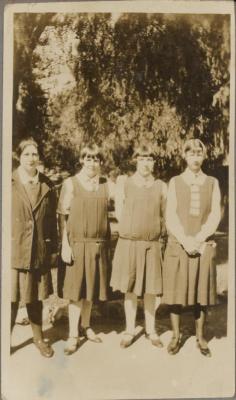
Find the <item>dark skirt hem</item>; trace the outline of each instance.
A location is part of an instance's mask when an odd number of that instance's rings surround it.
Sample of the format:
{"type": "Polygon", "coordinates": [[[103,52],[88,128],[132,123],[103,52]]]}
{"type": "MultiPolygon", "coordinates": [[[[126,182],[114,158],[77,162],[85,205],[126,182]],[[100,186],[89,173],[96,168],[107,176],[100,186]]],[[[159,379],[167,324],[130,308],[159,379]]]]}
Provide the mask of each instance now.
{"type": "Polygon", "coordinates": [[[200,304],[201,306],[216,305],[216,275],[215,248],[209,244],[207,244],[203,254],[198,256],[193,257],[189,256],[179,243],[169,243],[166,250],[163,271],[163,282],[164,294],[163,303],[170,305],[177,305],[188,306],[200,304]]]}

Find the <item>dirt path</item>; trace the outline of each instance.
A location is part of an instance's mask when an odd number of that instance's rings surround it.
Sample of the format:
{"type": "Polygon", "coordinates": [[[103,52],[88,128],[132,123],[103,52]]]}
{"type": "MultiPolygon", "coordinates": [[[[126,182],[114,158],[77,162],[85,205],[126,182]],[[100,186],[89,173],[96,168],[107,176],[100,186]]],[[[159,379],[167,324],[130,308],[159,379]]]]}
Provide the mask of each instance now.
{"type": "Polygon", "coordinates": [[[202,356],[196,347],[194,333],[194,320],[189,309],[182,315],[182,331],[184,339],[184,344],[179,353],[175,356],[168,355],[166,348],[171,336],[169,317],[164,306],[159,308],[157,318],[157,327],[165,347],[161,349],[154,348],[145,338],[142,331],[142,312],[140,307],[137,331],[137,339],[131,347],[125,350],[120,348],[119,344],[124,326],[122,318],[122,304],[118,305],[115,301],[108,309],[97,310],[93,318],[93,326],[103,339],[103,344],[96,344],[83,340],[81,346],[74,355],[65,357],[63,352],[64,341],[67,337],[68,329],[67,319],[63,318],[53,327],[49,325],[45,325],[46,336],[52,341],[55,354],[52,359],[43,359],[32,344],[30,327],[16,326],[13,337],[13,344],[18,345],[10,358],[10,370],[8,392],[3,394],[7,400],[63,400],[67,398],[71,400],[102,399],[146,399],[180,397],[219,397],[233,395],[233,385],[232,364],[234,356],[227,337],[227,303],[220,304],[209,311],[206,328],[207,336],[213,355],[210,359],[202,356]],[[116,322],[110,317],[116,313],[116,322]]]}

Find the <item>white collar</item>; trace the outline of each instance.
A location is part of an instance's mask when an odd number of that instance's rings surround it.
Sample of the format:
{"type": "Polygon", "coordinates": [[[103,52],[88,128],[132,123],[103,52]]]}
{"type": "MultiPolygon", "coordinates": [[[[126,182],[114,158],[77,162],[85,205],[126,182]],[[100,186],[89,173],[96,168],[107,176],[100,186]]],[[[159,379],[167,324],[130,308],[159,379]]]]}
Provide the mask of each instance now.
{"type": "Polygon", "coordinates": [[[21,166],[19,166],[18,171],[19,176],[21,183],[25,185],[26,184],[30,183],[37,184],[39,180],[39,172],[37,171],[35,175],[33,177],[28,174],[21,166]]]}
{"type": "Polygon", "coordinates": [[[205,181],[206,177],[206,173],[205,175],[201,169],[198,173],[195,173],[193,172],[187,167],[183,173],[182,172],[182,176],[185,182],[190,185],[194,184],[198,185],[202,185],[205,181]]]}
{"type": "Polygon", "coordinates": [[[99,175],[95,175],[95,176],[91,178],[84,172],[83,167],[80,172],[77,175],[76,173],[76,177],[83,181],[83,182],[98,183],[99,181],[99,175]]]}
{"type": "Polygon", "coordinates": [[[133,179],[136,185],[140,187],[151,187],[153,184],[155,180],[153,176],[154,175],[150,175],[146,177],[141,176],[137,171],[133,174],[133,175],[131,179],[133,179]]]}
{"type": "Polygon", "coordinates": [[[91,191],[97,191],[99,186],[99,175],[97,175],[91,178],[86,175],[82,167],[82,169],[79,173],[75,175],[78,180],[86,190],[91,191]]]}

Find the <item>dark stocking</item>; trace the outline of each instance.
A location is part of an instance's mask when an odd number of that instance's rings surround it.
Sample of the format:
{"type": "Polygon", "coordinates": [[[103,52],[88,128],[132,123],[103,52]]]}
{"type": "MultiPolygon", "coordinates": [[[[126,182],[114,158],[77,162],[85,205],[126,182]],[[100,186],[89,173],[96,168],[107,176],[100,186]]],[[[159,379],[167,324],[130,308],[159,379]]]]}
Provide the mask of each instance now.
{"type": "Polygon", "coordinates": [[[19,306],[19,303],[17,302],[12,302],[11,305],[11,333],[15,324],[16,319],[19,306]]]}
{"type": "Polygon", "coordinates": [[[202,346],[206,343],[205,339],[204,338],[204,326],[206,314],[206,307],[198,304],[198,305],[195,306],[194,312],[196,328],[196,336],[202,346]]]}
{"type": "Polygon", "coordinates": [[[180,335],[180,314],[181,316],[182,307],[179,305],[174,305],[170,306],[170,316],[172,327],[173,333],[173,337],[176,337],[174,338],[178,339],[180,335]]]}
{"type": "Polygon", "coordinates": [[[26,305],[29,319],[32,329],[33,333],[33,337],[36,341],[43,340],[42,327],[42,302],[40,301],[36,301],[32,303],[30,303],[26,305]]]}

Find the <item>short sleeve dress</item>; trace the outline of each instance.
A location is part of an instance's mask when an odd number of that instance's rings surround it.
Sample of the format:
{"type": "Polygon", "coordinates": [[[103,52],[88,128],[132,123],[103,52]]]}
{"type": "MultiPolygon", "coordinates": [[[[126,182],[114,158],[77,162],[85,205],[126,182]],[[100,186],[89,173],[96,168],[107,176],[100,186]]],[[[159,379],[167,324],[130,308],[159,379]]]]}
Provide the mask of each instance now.
{"type": "MultiPolygon", "coordinates": [[[[64,298],[74,301],[78,301],[81,299],[94,300],[98,299],[102,301],[107,300],[107,282],[108,260],[108,244],[110,236],[110,231],[108,219],[108,190],[107,183],[100,179],[98,189],[93,191],[86,189],[75,176],[67,179],[71,180],[72,192],[70,198],[70,204],[67,204],[68,213],[67,228],[67,233],[70,246],[71,246],[74,258],[72,265],[66,265],[62,292],[64,298]]],[[[63,205],[63,197],[68,202],[65,183],[62,188],[59,204],[63,205]]],[[[60,206],[59,213],[63,207],[60,206]]]]}

